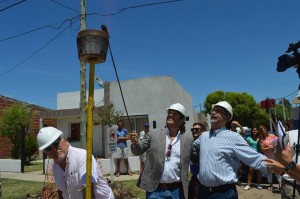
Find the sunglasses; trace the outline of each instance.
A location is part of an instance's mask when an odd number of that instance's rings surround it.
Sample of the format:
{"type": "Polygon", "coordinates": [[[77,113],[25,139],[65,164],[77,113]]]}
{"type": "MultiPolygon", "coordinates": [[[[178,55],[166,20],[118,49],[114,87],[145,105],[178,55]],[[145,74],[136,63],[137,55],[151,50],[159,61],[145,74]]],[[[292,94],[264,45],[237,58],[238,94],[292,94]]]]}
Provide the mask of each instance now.
{"type": "Polygon", "coordinates": [[[212,114],[214,112],[218,114],[222,114],[220,113],[225,114],[226,114],[222,108],[215,108],[211,110],[210,113],[212,114]]]}
{"type": "Polygon", "coordinates": [[[45,147],[44,152],[50,152],[52,150],[52,146],[53,147],[57,148],[58,147],[61,140],[61,137],[58,138],[50,145],[46,148],[45,147]]]}
{"type": "Polygon", "coordinates": [[[169,144],[167,150],[166,156],[168,159],[171,155],[172,150],[172,146],[173,145],[169,144]]]}
{"type": "Polygon", "coordinates": [[[193,131],[200,132],[198,131],[203,131],[203,129],[201,128],[191,128],[192,133],[193,131]]]}

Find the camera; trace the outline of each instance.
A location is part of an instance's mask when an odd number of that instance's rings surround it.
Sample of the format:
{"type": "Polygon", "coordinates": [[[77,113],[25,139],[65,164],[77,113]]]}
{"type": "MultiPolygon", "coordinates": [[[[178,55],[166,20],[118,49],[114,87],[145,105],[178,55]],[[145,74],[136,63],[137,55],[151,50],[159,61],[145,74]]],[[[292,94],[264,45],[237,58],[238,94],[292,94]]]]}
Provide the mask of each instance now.
{"type": "Polygon", "coordinates": [[[294,43],[289,44],[289,46],[286,52],[287,53],[294,52],[290,55],[291,54],[284,54],[279,57],[278,56],[277,71],[279,72],[283,72],[287,69],[293,66],[296,67],[297,67],[297,71],[300,78],[300,68],[299,70],[300,62],[300,54],[298,51],[298,50],[300,47],[300,41],[298,41],[298,42],[294,44],[294,43]]]}

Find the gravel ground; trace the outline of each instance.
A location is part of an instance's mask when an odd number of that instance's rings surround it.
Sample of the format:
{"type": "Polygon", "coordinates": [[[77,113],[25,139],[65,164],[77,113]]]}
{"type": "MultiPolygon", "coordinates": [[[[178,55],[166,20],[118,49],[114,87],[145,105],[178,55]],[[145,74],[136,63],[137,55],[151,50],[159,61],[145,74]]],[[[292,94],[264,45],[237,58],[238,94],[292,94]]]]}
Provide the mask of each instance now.
{"type": "Polygon", "coordinates": [[[257,189],[255,185],[251,186],[251,189],[250,189],[246,191],[244,188],[246,184],[244,182],[241,186],[237,186],[238,193],[239,195],[239,199],[280,199],[281,197],[281,196],[278,189],[277,190],[278,185],[276,184],[274,185],[274,189],[272,193],[272,191],[268,191],[268,185],[266,184],[261,186],[264,188],[261,190],[257,189]]]}

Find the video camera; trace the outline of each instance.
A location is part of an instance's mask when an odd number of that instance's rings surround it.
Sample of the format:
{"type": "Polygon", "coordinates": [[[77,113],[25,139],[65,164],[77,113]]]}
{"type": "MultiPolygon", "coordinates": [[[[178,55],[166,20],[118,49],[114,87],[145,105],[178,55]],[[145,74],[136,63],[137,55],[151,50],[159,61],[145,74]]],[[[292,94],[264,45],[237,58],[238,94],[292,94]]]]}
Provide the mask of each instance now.
{"type": "Polygon", "coordinates": [[[283,72],[287,69],[293,66],[297,67],[297,72],[300,79],[300,67],[299,69],[300,63],[300,54],[298,51],[298,50],[300,47],[300,41],[296,42],[298,43],[292,44],[294,43],[289,44],[288,51],[287,49],[286,53],[294,52],[290,55],[288,54],[284,54],[279,57],[278,56],[277,71],[279,72],[283,72]]]}

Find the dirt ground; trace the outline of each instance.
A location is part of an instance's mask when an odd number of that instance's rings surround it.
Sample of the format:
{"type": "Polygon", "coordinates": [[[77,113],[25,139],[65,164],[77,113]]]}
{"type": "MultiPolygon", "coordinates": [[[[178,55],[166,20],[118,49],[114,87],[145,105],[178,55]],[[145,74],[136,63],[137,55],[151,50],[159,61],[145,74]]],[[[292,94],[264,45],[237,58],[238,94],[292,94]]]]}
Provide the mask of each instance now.
{"type": "Polygon", "coordinates": [[[245,191],[244,188],[246,184],[244,183],[243,182],[241,186],[237,186],[238,193],[239,195],[239,199],[280,199],[281,197],[280,193],[278,191],[278,185],[276,184],[274,184],[274,191],[268,191],[268,185],[266,184],[261,186],[264,188],[261,190],[257,189],[256,186],[252,185],[250,190],[245,191]]]}

